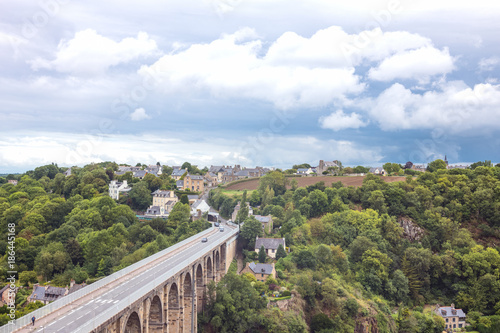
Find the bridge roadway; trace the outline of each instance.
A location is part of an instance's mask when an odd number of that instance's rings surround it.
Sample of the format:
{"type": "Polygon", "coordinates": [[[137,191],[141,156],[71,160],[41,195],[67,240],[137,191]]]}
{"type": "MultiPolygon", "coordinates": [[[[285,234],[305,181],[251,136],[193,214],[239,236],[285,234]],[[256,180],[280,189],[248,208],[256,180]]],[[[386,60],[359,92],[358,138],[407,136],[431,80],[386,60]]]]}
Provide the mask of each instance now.
{"type": "Polygon", "coordinates": [[[140,268],[128,275],[101,288],[67,305],[36,321],[34,326],[26,326],[13,332],[60,333],[78,332],[80,327],[92,321],[96,316],[121,300],[127,297],[127,295],[139,288],[156,276],[160,276],[173,267],[184,262],[193,255],[198,253],[201,255],[213,249],[213,246],[226,238],[229,231],[235,227],[225,226],[226,230],[221,233],[217,227],[207,237],[209,242],[201,243],[201,236],[176,252],[178,253],[169,253],[154,262],[140,268]]]}

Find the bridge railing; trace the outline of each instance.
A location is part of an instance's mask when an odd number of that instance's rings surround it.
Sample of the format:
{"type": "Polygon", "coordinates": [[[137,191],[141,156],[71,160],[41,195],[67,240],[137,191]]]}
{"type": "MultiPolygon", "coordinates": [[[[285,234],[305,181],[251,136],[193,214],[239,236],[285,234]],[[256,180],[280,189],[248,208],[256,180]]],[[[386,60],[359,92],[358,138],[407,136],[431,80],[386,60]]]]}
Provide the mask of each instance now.
{"type": "MultiPolygon", "coordinates": [[[[93,320],[88,322],[72,332],[77,333],[88,333],[102,325],[111,318],[115,316],[128,307],[131,306],[145,295],[151,291],[165,283],[170,278],[195,262],[200,258],[200,254],[198,253],[191,256],[183,262],[175,266],[164,274],[158,276],[154,275],[150,281],[127,297],[115,304],[111,306],[105,311],[95,316],[93,320]]],[[[240,231],[237,229],[232,229],[220,242],[228,240],[240,231]]]]}
{"type": "Polygon", "coordinates": [[[0,333],[9,333],[30,324],[33,316],[38,320],[47,315],[69,304],[74,301],[91,293],[138,269],[143,266],[148,264],[173,251],[178,249],[196,239],[204,236],[213,231],[213,228],[209,228],[169,247],[118,271],[75,292],[60,298],[59,299],[20,318],[16,319],[14,324],[8,323],[1,327],[0,328],[0,333]]]}

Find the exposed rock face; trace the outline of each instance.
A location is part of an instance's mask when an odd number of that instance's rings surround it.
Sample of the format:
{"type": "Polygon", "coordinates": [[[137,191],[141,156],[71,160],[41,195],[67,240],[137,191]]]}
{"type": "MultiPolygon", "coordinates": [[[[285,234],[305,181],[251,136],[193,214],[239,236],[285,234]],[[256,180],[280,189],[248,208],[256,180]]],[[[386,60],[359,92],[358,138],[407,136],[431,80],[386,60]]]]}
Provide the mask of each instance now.
{"type": "Polygon", "coordinates": [[[362,318],[356,322],[356,326],[354,332],[355,333],[379,333],[379,331],[376,318],[371,317],[364,317],[362,318]]]}
{"type": "Polygon", "coordinates": [[[411,218],[407,217],[400,217],[398,220],[399,225],[403,228],[403,237],[408,240],[412,242],[415,241],[420,241],[422,237],[423,237],[425,233],[423,229],[420,228],[417,224],[413,222],[411,218]]]}

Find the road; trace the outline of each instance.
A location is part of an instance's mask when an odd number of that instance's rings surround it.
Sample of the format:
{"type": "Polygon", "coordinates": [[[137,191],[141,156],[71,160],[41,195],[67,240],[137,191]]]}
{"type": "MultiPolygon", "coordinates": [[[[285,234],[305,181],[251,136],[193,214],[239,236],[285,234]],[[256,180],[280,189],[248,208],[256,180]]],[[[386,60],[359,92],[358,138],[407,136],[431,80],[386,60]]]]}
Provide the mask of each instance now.
{"type": "Polygon", "coordinates": [[[15,332],[35,332],[39,333],[68,332],[72,332],[80,327],[84,324],[92,321],[96,315],[106,310],[112,305],[127,297],[132,292],[144,285],[145,281],[149,281],[155,277],[168,272],[168,270],[177,265],[183,263],[186,259],[195,254],[203,255],[212,250],[213,245],[227,236],[228,232],[219,232],[218,228],[214,228],[214,231],[208,235],[208,242],[202,243],[200,238],[193,241],[190,246],[180,250],[177,254],[173,255],[161,261],[149,264],[148,266],[133,272],[127,276],[125,280],[120,283],[111,283],[109,287],[102,288],[74,302],[39,320],[37,320],[34,327],[29,326],[15,332]]]}

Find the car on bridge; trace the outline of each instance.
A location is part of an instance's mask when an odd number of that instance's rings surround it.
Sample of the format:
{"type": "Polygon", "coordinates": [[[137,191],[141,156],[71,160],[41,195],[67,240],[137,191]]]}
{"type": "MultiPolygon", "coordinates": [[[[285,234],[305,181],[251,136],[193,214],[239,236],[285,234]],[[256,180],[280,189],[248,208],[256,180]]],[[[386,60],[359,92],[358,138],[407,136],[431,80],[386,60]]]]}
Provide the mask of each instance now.
{"type": "Polygon", "coordinates": [[[215,227],[219,227],[220,225],[220,223],[218,222],[216,222],[214,223],[215,227]]]}
{"type": "Polygon", "coordinates": [[[202,238],[201,242],[208,242],[208,238],[204,237],[205,238],[202,238]]]}
{"type": "Polygon", "coordinates": [[[224,232],[224,227],[220,227],[219,230],[220,232],[224,232]]]}

